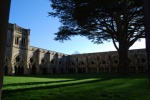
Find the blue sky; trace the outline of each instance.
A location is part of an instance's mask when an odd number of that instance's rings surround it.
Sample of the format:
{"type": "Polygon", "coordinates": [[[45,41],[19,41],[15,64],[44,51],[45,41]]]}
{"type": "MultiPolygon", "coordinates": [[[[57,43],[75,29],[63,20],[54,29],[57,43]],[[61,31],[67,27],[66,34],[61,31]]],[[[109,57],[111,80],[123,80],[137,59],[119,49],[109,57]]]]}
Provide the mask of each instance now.
{"type": "MultiPolygon", "coordinates": [[[[61,24],[59,21],[59,19],[48,16],[48,12],[52,11],[49,0],[12,0],[11,5],[9,22],[11,23],[15,23],[20,26],[24,28],[30,29],[30,45],[33,46],[50,50],[67,54],[71,54],[77,51],[80,53],[88,53],[97,52],[112,51],[116,50],[114,47],[112,42],[105,42],[102,44],[94,44],[89,40],[87,38],[78,36],[70,38],[73,40],[69,41],[64,41],[64,43],[62,43],[58,41],[53,40],[55,36],[55,35],[53,34],[57,32],[59,27],[61,24]]],[[[145,47],[145,40],[143,39],[142,38],[141,42],[136,42],[130,49],[146,48],[145,47]]]]}

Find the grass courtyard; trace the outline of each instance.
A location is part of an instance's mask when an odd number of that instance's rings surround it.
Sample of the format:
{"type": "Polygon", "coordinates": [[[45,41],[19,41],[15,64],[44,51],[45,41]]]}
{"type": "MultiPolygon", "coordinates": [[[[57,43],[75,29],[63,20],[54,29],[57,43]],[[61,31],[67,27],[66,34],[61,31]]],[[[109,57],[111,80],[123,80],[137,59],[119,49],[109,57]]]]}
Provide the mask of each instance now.
{"type": "Polygon", "coordinates": [[[2,100],[150,100],[150,89],[148,89],[148,79],[146,75],[132,75],[128,77],[120,77],[116,75],[110,75],[90,74],[58,74],[56,75],[48,75],[38,76],[40,75],[32,76],[5,76],[4,79],[4,84],[3,89],[2,100]]]}

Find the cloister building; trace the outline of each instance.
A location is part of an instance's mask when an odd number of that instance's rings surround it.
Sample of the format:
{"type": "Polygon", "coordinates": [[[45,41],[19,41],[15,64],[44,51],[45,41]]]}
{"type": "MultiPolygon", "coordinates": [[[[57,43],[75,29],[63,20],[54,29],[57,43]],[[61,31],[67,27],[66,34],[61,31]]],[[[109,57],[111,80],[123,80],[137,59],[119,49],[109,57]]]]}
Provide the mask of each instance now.
{"type": "MultiPolygon", "coordinates": [[[[4,70],[5,75],[24,75],[45,74],[66,73],[117,73],[118,71],[118,63],[119,65],[118,55],[117,51],[105,52],[90,53],[82,54],[77,54],[69,55],[62,53],[57,52],[36,47],[30,46],[30,29],[26,29],[19,26],[15,24],[9,24],[8,28],[7,37],[6,57],[5,58],[5,72],[4,70]]],[[[128,54],[129,56],[129,66],[130,72],[135,72],[137,73],[142,72],[146,72],[147,68],[146,50],[144,49],[137,49],[135,50],[130,50],[128,54]]]]}

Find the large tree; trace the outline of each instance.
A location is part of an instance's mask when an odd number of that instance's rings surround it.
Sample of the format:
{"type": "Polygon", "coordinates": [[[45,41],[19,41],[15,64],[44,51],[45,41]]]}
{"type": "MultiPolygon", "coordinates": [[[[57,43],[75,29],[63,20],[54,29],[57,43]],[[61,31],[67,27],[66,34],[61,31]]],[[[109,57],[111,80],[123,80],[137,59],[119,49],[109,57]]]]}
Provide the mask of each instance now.
{"type": "Polygon", "coordinates": [[[144,37],[145,36],[144,29],[143,18],[142,7],[143,9],[142,3],[139,2],[142,0],[90,0],[49,0],[52,2],[51,7],[52,7],[54,11],[49,13],[50,16],[56,17],[60,18],[60,23],[61,21],[62,25],[59,29],[59,30],[56,34],[55,40],[59,40],[61,41],[70,39],[71,36],[78,35],[85,36],[93,42],[96,43],[103,43],[104,40],[108,41],[112,40],[113,43],[118,52],[119,56],[119,64],[120,72],[124,74],[127,73],[128,69],[128,51],[131,46],[140,38],[144,37]]]}
{"type": "Polygon", "coordinates": [[[3,79],[4,65],[5,52],[6,46],[7,35],[8,21],[9,17],[10,3],[11,0],[0,0],[0,15],[1,13],[0,20],[0,42],[1,40],[0,47],[0,100],[1,100],[2,89],[3,83],[3,79]]]}

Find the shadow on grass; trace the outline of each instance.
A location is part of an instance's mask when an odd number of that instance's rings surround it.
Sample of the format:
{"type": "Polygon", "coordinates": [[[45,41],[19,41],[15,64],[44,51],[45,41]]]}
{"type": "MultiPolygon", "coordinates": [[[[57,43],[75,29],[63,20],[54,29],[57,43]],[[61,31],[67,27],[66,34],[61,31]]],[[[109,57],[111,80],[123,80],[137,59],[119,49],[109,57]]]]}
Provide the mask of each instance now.
{"type": "MultiPolygon", "coordinates": [[[[26,86],[32,85],[45,84],[55,83],[62,82],[67,82],[72,80],[60,80],[62,81],[53,81],[39,82],[32,82],[20,83],[6,84],[3,85],[3,87],[12,86],[21,86],[28,85],[26,86]]],[[[73,80],[75,79],[71,79],[73,80]]]]}
{"type": "Polygon", "coordinates": [[[94,78],[98,78],[111,79],[109,78],[113,79],[116,78],[114,79],[119,78],[148,78],[148,74],[144,73],[131,73],[127,75],[121,76],[120,75],[120,74],[111,73],[109,74],[56,74],[42,75],[36,75],[26,76],[28,75],[24,76],[16,76],[19,77],[28,77],[43,78],[69,78],[78,80],[81,79],[94,78]]]}
{"type": "Polygon", "coordinates": [[[104,81],[111,79],[112,78],[107,79],[109,78],[105,79],[101,79],[91,80],[78,82],[75,81],[80,81],[78,80],[70,81],[72,80],[63,81],[59,81],[55,82],[57,81],[53,82],[33,82],[29,83],[31,82],[27,83],[23,83],[13,84],[9,84],[7,85],[12,86],[21,85],[19,86],[24,85],[29,85],[44,84],[58,83],[60,84],[55,84],[48,86],[39,86],[28,88],[24,88],[12,90],[3,90],[3,96],[8,96],[6,95],[13,94],[18,92],[22,92],[23,90],[23,92],[28,91],[38,90],[45,89],[50,89],[63,87],[72,86],[84,84],[88,84],[93,83],[104,81]],[[75,82],[76,83],[69,83],[71,82],[75,82]],[[67,82],[68,83],[63,83],[63,82],[67,82]]]}
{"type": "MultiPolygon", "coordinates": [[[[146,75],[136,75],[126,76],[108,75],[96,75],[98,74],[93,75],[89,74],[85,75],[81,74],[77,75],[76,74],[68,75],[69,74],[64,75],[64,74],[62,75],[58,74],[60,75],[55,75],[47,76],[49,75],[39,76],[34,76],[32,77],[43,78],[67,78],[65,79],[70,78],[74,79],[72,80],[52,81],[44,82],[36,82],[20,83],[8,84],[4,86],[22,86],[35,85],[36,87],[31,87],[12,90],[3,90],[2,98],[9,97],[11,98],[15,96],[19,93],[30,93],[30,91],[41,91],[50,90],[50,91],[56,88],[60,88],[65,87],[71,89],[70,87],[75,86],[75,87],[81,85],[80,87],[85,86],[93,85],[99,88],[96,89],[96,87],[94,91],[94,88],[93,91],[89,89],[80,91],[83,95],[83,93],[86,94],[82,96],[82,97],[86,95],[87,96],[87,100],[93,100],[93,99],[95,95],[96,92],[97,93],[98,99],[95,100],[108,100],[108,98],[112,98],[112,95],[115,99],[111,99],[114,100],[118,100],[122,98],[122,97],[127,98],[127,97],[125,96],[130,95],[130,90],[140,91],[143,89],[139,90],[139,86],[143,86],[143,84],[145,85],[144,89],[146,88],[146,84],[143,83],[143,81],[141,82],[136,79],[137,78],[146,78],[146,75]],[[115,94],[116,90],[118,90],[122,93],[120,94],[115,94]],[[37,86],[39,84],[46,84],[46,86],[37,86]],[[92,99],[88,98],[92,93],[93,97],[92,99]],[[109,88],[111,90],[115,90],[115,92],[109,92],[109,88]],[[96,78],[93,80],[87,80],[91,78],[96,78]],[[118,81],[115,80],[117,79],[122,79],[118,81]],[[106,81],[109,83],[104,82],[102,81],[106,81]],[[102,84],[99,82],[103,82],[102,84]],[[117,97],[119,99],[116,99],[117,97]],[[129,81],[128,79],[129,77],[129,81]],[[129,86],[129,90],[128,88],[129,86]],[[95,91],[95,93],[93,92],[95,91]],[[83,80],[85,81],[82,81],[83,80]],[[127,92],[124,92],[125,91],[127,92]],[[122,95],[123,94],[125,95],[122,95]],[[121,91],[120,90],[121,89],[121,91]]],[[[58,100],[63,100],[60,95],[56,95],[58,94],[54,92],[55,93],[49,94],[52,95],[51,99],[53,98],[54,100],[56,99],[54,98],[59,96],[61,98],[58,100]]],[[[71,98],[74,93],[66,93],[68,94],[63,93],[67,96],[68,99],[66,100],[70,100],[71,98]]],[[[76,94],[77,96],[73,98],[77,98],[71,100],[75,100],[78,98],[78,94],[76,94]]],[[[45,100],[49,100],[48,96],[47,95],[46,99],[42,99],[45,100]]],[[[30,100],[37,100],[35,99],[27,99],[30,100]]],[[[62,97],[66,98],[67,97],[63,96],[62,97]]],[[[79,89],[77,88],[72,88],[75,89],[79,89]]],[[[81,100],[83,99],[79,99],[77,100],[81,100]]],[[[150,99],[146,99],[144,100],[148,100],[150,99]]],[[[41,95],[39,94],[38,94],[36,95],[41,95]]],[[[10,99],[9,99],[7,100],[12,100],[10,99]]],[[[81,95],[80,93],[79,96],[81,95]]],[[[18,98],[22,98],[20,97],[19,97],[18,98]]],[[[63,91],[62,89],[61,91],[63,91]]],[[[33,95],[35,95],[34,93],[33,95]]],[[[20,99],[16,99],[18,100],[20,99]]],[[[38,100],[40,100],[39,98],[38,100]]]]}

